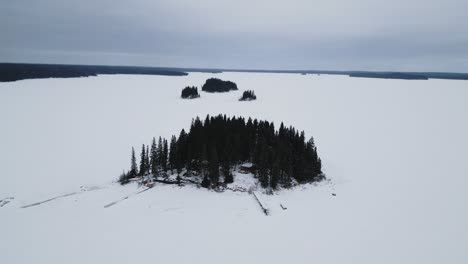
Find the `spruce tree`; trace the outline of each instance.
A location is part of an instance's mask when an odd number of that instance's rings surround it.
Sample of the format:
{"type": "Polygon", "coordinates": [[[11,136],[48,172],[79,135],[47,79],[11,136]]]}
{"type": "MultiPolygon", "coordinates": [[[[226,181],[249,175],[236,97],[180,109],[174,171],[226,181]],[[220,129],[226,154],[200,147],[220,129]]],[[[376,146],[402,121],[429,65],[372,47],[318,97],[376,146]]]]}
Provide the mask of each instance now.
{"type": "Polygon", "coordinates": [[[210,154],[209,169],[209,173],[210,181],[212,185],[217,186],[219,183],[219,163],[217,151],[215,145],[212,145],[211,147],[210,154]]]}
{"type": "Polygon", "coordinates": [[[221,165],[224,178],[224,183],[229,184],[227,183],[231,183],[235,180],[233,180],[233,175],[231,171],[231,166],[230,168],[229,160],[225,160],[227,161],[223,161],[222,166],[221,165]]]}
{"type": "MultiPolygon", "coordinates": [[[[180,151],[176,157],[175,164],[177,166],[175,166],[178,177],[179,177],[182,172],[184,166],[183,157],[182,159],[183,155],[182,153],[181,155],[180,151]]],[[[178,148],[176,144],[176,147],[177,151],[180,146],[178,148]]]]}
{"type": "Polygon", "coordinates": [[[133,147],[132,148],[131,164],[131,168],[129,173],[130,177],[130,178],[134,178],[138,175],[137,160],[136,162],[135,151],[133,147]]]}
{"type": "Polygon", "coordinates": [[[258,144],[257,163],[257,172],[259,180],[261,184],[261,186],[265,188],[269,186],[268,162],[268,158],[267,147],[264,139],[260,139],[258,144]]]}
{"type": "Polygon", "coordinates": [[[280,170],[279,167],[279,163],[276,161],[275,161],[272,166],[272,168],[270,174],[270,186],[272,189],[276,189],[278,185],[279,179],[280,170]]]}
{"type": "Polygon", "coordinates": [[[209,188],[210,186],[210,181],[207,175],[206,174],[203,178],[202,183],[201,181],[201,186],[205,188],[209,188]]]}
{"type": "Polygon", "coordinates": [[[179,135],[179,137],[176,144],[177,154],[178,152],[177,162],[181,164],[181,166],[186,166],[187,162],[188,164],[187,157],[187,144],[188,138],[187,134],[184,129],[182,129],[179,135]]]}
{"type": "Polygon", "coordinates": [[[164,172],[167,172],[167,168],[168,154],[168,143],[166,139],[164,139],[163,142],[163,152],[162,163],[162,167],[164,172]]]}
{"type": "Polygon", "coordinates": [[[229,138],[226,138],[226,142],[224,148],[225,148],[223,156],[222,167],[221,165],[224,178],[224,183],[228,184],[233,182],[233,176],[231,170],[231,166],[232,150],[232,146],[230,143],[230,142],[229,138]]]}
{"type": "Polygon", "coordinates": [[[145,165],[145,173],[148,174],[150,173],[150,167],[151,169],[150,160],[150,156],[149,147],[147,144],[146,148],[145,165]]]}
{"type": "Polygon", "coordinates": [[[162,171],[163,169],[162,165],[163,161],[163,141],[161,137],[159,137],[158,142],[157,151],[158,163],[157,161],[158,167],[158,169],[162,171]]]}
{"type": "Polygon", "coordinates": [[[120,174],[118,182],[122,185],[126,185],[125,184],[129,183],[130,175],[130,174],[124,171],[123,171],[121,175],[120,174]]]}
{"type": "Polygon", "coordinates": [[[171,138],[170,144],[169,147],[169,162],[171,173],[173,173],[173,171],[176,167],[177,154],[176,151],[176,144],[177,140],[175,136],[173,135],[171,138]]]}
{"type": "Polygon", "coordinates": [[[156,177],[158,176],[158,172],[157,168],[158,162],[157,150],[156,139],[153,137],[151,148],[150,158],[151,158],[150,162],[151,172],[152,173],[154,177],[156,177]]]}
{"type": "Polygon", "coordinates": [[[200,161],[200,168],[199,174],[203,177],[207,175],[208,173],[208,160],[207,151],[207,147],[205,143],[203,143],[201,148],[200,161]]]}
{"type": "Polygon", "coordinates": [[[146,149],[144,144],[143,143],[141,152],[140,167],[140,176],[144,176],[146,172],[146,155],[145,151],[146,149]]]}

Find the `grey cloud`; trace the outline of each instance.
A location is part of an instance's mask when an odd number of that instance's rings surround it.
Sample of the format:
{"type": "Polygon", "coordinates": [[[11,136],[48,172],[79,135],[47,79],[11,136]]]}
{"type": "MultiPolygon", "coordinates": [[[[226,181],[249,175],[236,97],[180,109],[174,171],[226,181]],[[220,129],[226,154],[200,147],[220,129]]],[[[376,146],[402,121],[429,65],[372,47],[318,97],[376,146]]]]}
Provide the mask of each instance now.
{"type": "Polygon", "coordinates": [[[0,30],[2,37],[0,44],[0,61],[140,65],[158,66],[287,69],[347,69],[380,70],[468,71],[468,5],[468,1],[448,0],[384,1],[380,0],[342,1],[335,0],[323,1],[273,1],[257,0],[199,1],[181,0],[175,1],[125,0],[74,1],[52,0],[16,0],[0,2],[0,30]]]}

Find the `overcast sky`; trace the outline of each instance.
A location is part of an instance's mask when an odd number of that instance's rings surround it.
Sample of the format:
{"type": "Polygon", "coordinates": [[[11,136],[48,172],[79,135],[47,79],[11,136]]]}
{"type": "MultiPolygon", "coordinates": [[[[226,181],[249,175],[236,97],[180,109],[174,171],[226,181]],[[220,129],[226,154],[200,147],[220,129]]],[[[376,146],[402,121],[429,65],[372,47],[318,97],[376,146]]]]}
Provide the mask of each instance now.
{"type": "Polygon", "coordinates": [[[160,66],[265,69],[391,70],[468,72],[468,0],[285,0],[281,1],[269,0],[74,0],[0,0],[0,62],[23,62],[160,66]]]}

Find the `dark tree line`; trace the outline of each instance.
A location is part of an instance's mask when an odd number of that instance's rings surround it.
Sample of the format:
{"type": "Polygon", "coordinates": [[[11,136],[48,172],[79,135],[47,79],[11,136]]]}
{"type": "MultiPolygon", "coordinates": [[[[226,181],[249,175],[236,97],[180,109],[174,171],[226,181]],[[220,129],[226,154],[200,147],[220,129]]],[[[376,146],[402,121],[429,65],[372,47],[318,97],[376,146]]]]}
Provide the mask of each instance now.
{"type": "Polygon", "coordinates": [[[198,88],[194,86],[190,87],[191,86],[188,86],[184,88],[181,93],[181,97],[185,99],[191,99],[200,97],[199,93],[198,92],[198,88]]]}
{"type": "Polygon", "coordinates": [[[102,74],[134,74],[157,75],[182,76],[188,75],[188,73],[168,68],[135,67],[133,66],[107,66],[85,65],[71,65],[49,64],[10,63],[0,63],[0,82],[9,82],[26,79],[51,78],[68,78],[81,77],[96,76],[102,74]]]}
{"type": "Polygon", "coordinates": [[[301,183],[319,181],[324,178],[321,168],[321,161],[317,154],[317,150],[312,138],[306,141],[305,134],[292,127],[285,127],[282,122],[278,130],[275,130],[273,122],[253,120],[250,117],[247,121],[242,117],[227,118],[224,114],[213,117],[207,116],[203,122],[199,117],[193,119],[188,134],[183,128],[178,137],[173,135],[168,146],[168,140],[160,138],[157,142],[154,137],[150,149],[144,144],[141,149],[139,171],[136,164],[135,152],[132,147],[131,166],[130,171],[121,176],[122,183],[128,181],[128,179],[151,174],[155,178],[167,176],[168,171],[177,173],[179,181],[183,172],[185,177],[197,178],[203,187],[215,187],[221,184],[233,182],[233,168],[245,162],[250,162],[254,165],[249,168],[259,180],[262,186],[275,189],[279,186],[288,187],[294,181],[301,183]]]}
{"type": "Polygon", "coordinates": [[[224,81],[220,79],[216,78],[209,78],[211,79],[207,79],[205,83],[202,87],[202,91],[209,92],[228,92],[234,90],[238,90],[237,86],[234,82],[228,81],[224,81]]]}
{"type": "Polygon", "coordinates": [[[247,90],[245,91],[244,91],[242,96],[239,100],[239,101],[243,101],[256,100],[257,98],[253,90],[247,90]]]}

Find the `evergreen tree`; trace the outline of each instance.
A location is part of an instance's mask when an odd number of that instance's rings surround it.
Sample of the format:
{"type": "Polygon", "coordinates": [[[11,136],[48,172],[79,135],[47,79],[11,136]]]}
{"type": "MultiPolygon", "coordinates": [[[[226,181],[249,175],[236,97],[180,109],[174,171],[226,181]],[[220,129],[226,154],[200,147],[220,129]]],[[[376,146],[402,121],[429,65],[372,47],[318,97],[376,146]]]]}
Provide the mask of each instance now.
{"type": "Polygon", "coordinates": [[[147,144],[146,148],[145,165],[145,174],[149,174],[150,172],[151,167],[150,162],[150,158],[149,147],[147,144]]]}
{"type": "Polygon", "coordinates": [[[183,167],[187,166],[188,162],[187,161],[187,142],[188,138],[187,134],[184,129],[182,129],[179,135],[179,137],[176,143],[177,154],[176,157],[176,167],[179,171],[180,172],[181,171],[183,167]]]}
{"type": "Polygon", "coordinates": [[[224,182],[225,184],[232,183],[233,181],[233,176],[231,170],[231,164],[230,164],[232,157],[231,152],[232,154],[232,144],[231,146],[230,141],[227,137],[226,142],[224,148],[225,149],[224,151],[222,164],[221,169],[222,167],[222,171],[224,178],[224,182]]]}
{"type": "Polygon", "coordinates": [[[167,164],[168,158],[168,143],[166,139],[164,139],[163,142],[163,152],[162,163],[163,171],[166,172],[168,168],[167,164]]]}
{"type": "Polygon", "coordinates": [[[207,176],[208,172],[208,163],[207,148],[206,144],[203,144],[201,148],[200,161],[200,168],[199,166],[200,171],[199,174],[203,177],[207,176]]]}
{"type": "Polygon", "coordinates": [[[231,171],[231,167],[228,160],[224,161],[223,162],[221,168],[222,168],[222,172],[224,177],[224,182],[225,184],[232,183],[234,181],[232,172],[231,171]]]}
{"type": "Polygon", "coordinates": [[[269,177],[267,168],[261,165],[258,171],[258,175],[260,183],[263,188],[267,188],[269,185],[269,177]]]}
{"type": "Polygon", "coordinates": [[[124,171],[123,171],[121,175],[120,174],[118,182],[122,185],[126,185],[125,184],[129,183],[130,175],[130,173],[128,173],[124,171]]]}
{"type": "Polygon", "coordinates": [[[131,178],[135,178],[138,174],[137,162],[136,160],[134,148],[132,147],[131,165],[131,168],[129,173],[129,177],[131,178]]]}
{"type": "Polygon", "coordinates": [[[215,145],[212,145],[211,148],[210,152],[209,171],[209,175],[210,181],[212,185],[217,186],[219,183],[219,163],[217,151],[215,145]]]}
{"type": "Polygon", "coordinates": [[[176,167],[177,156],[176,149],[176,144],[177,140],[175,136],[173,135],[171,138],[170,144],[169,147],[169,162],[171,173],[173,173],[173,171],[176,167]]]}
{"type": "Polygon", "coordinates": [[[144,143],[142,146],[140,164],[140,172],[139,176],[144,176],[146,172],[146,157],[145,148],[146,150],[144,143]]]}
{"type": "Polygon", "coordinates": [[[151,153],[150,155],[151,159],[150,163],[151,171],[154,177],[157,177],[158,175],[158,168],[157,170],[158,164],[157,147],[156,143],[156,139],[153,137],[151,148],[151,153]]]}
{"type": "Polygon", "coordinates": [[[278,185],[280,172],[279,163],[276,161],[275,161],[272,166],[270,178],[270,184],[271,188],[276,189],[278,185]]]}
{"type": "Polygon", "coordinates": [[[163,159],[164,159],[163,156],[164,155],[163,148],[163,141],[161,137],[159,137],[158,141],[157,152],[158,162],[157,162],[159,171],[160,170],[163,171],[163,165],[162,167],[163,159]]]}
{"type": "Polygon", "coordinates": [[[180,185],[181,185],[181,177],[179,172],[176,177],[177,184],[180,185]]]}
{"type": "Polygon", "coordinates": [[[207,175],[206,174],[203,178],[201,185],[201,186],[205,188],[209,188],[210,186],[210,181],[207,175]]]}

